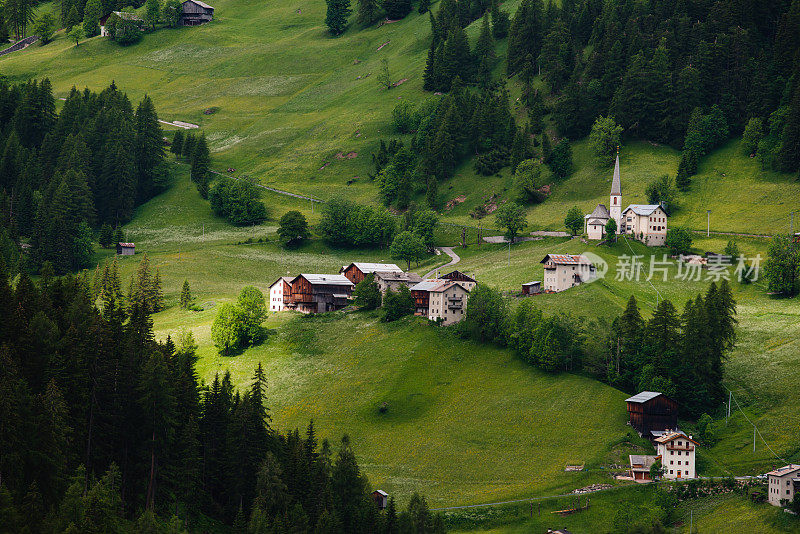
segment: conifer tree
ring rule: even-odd
[[[335,36],[341,35],[346,30],[348,17],[351,13],[350,0],[326,0],[327,8],[325,22],[331,34]]]
[[[430,0],[420,0],[418,6],[418,12],[419,14],[423,14],[430,11]]]
[[[149,291],[149,299],[153,313],[164,309],[164,298],[161,285],[160,272],[157,267],[153,277]]]
[[[158,176],[159,166],[163,163],[164,157],[163,133],[159,124],[155,108],[149,96],[145,95],[137,108],[135,115],[135,158],[137,178],[137,201],[141,202],[151,197],[161,184]]]
[[[113,231],[109,223],[105,222],[101,227],[99,235],[99,243],[103,248],[107,248],[111,245],[113,237]]]
[[[209,173],[211,163],[209,150],[204,133],[196,141],[192,155],[190,172],[192,181],[194,181],[198,190],[203,198],[207,198],[210,178]]]
[[[357,23],[363,26],[369,26],[379,19],[381,15],[381,9],[378,0],[357,0],[357,12],[356,19]]]
[[[474,55],[478,70],[478,77],[485,86],[490,81],[492,65],[495,57],[494,42],[490,29],[489,22],[489,14],[487,11],[482,20],[481,32],[475,46]]]
[[[174,154],[177,158],[181,154],[183,146],[183,142],[184,138],[182,130],[177,130],[174,135],[172,141],[170,148],[170,152]]]
[[[89,38],[99,35],[100,31],[99,25],[100,9],[101,9],[99,0],[87,0],[86,4],[84,8],[83,28],[85,36]]]
[[[180,154],[183,158],[191,163],[192,158],[194,153],[194,149],[196,141],[196,138],[193,133],[187,133],[184,138]]]
[[[492,36],[499,41],[507,36],[510,23],[508,14],[504,11],[500,10],[498,0],[492,0],[491,5]]]
[[[188,280],[184,280],[180,297],[180,309],[189,309],[192,304],[192,298],[189,284]]]
[[[779,168],[785,172],[792,172],[800,169],[800,82],[797,82],[781,136],[780,147],[778,155]]]

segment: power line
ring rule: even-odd
[[[731,390],[724,386],[727,391],[728,389],[730,396],[735,402],[739,410],[747,421],[753,426],[754,430],[754,449],[755,447],[755,435],[757,434],[767,448],[772,454],[775,458],[787,463],[787,460],[777,455],[767,442],[756,425],[756,424],[751,421],[743,410],[738,402],[738,400],[733,394]]]

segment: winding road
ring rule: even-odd
[[[446,264],[436,268],[432,270],[423,276],[423,280],[435,276],[437,271],[443,268],[455,265],[459,262],[461,258],[454,252],[452,247],[437,247],[437,249],[446,254],[451,258],[450,262]]]

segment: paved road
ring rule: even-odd
[[[452,247],[436,247],[441,251],[448,255],[451,259],[450,262],[440,267],[435,268],[426,274],[423,278],[426,279],[435,276],[436,272],[441,269],[457,264],[460,260],[460,257],[454,252]]]
[[[507,243],[507,239],[503,236],[488,236],[483,238],[485,242],[493,244],[502,243]],[[543,239],[543,237],[537,236],[523,236],[515,238],[515,243],[529,241],[534,241]]]

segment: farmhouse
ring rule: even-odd
[[[619,155],[617,154],[611,188],[609,209],[603,204],[598,204],[592,213],[585,215],[584,220],[585,226],[584,230],[588,238],[594,240],[602,240],[605,236],[605,225],[611,219],[615,220],[618,233],[631,235],[649,246],[664,246],[666,241],[667,223],[668,216],[661,205],[648,205],[632,204],[622,210],[622,198],[619,159]]]
[[[317,274],[301,274],[290,281],[291,291],[289,299],[284,298],[284,306],[305,313],[320,313],[338,310],[347,306],[354,284],[343,275]]]
[[[388,272],[403,273],[403,270],[395,264],[379,263],[360,263],[356,262],[343,267],[340,271],[340,274],[342,274],[350,280],[353,284],[357,284],[362,281],[367,274],[379,272]]]
[[[564,290],[587,282],[595,278],[596,267],[583,255],[556,254],[547,254],[540,263],[544,264],[544,276],[543,289],[547,292],[559,292]]]
[[[469,290],[460,282],[441,279],[427,279],[410,288],[415,301],[415,315],[424,316],[433,321],[440,321],[445,326],[458,322],[464,318]]]
[[[415,273],[410,273],[390,271],[376,271],[374,274],[375,281],[381,293],[385,294],[388,289],[396,292],[403,286],[410,287],[422,281],[422,277]]]
[[[292,277],[284,276],[274,282],[269,288],[269,311],[282,311],[286,308],[285,301],[288,300],[291,294],[291,283],[293,279]]]
[[[659,392],[643,391],[625,400],[629,417],[629,423],[640,435],[649,439],[661,434],[665,430],[677,428],[677,402]]]
[[[187,26],[194,26],[209,22],[213,19],[214,8],[211,6],[199,0],[187,0],[182,3],[182,12],[180,18],[180,24]]]
[[[647,481],[651,480],[650,473],[650,469],[652,465],[657,459],[657,457],[653,455],[629,455],[630,471],[630,476],[637,481]]]
[[[796,464],[790,464],[768,473],[768,502],[774,506],[781,506],[785,504],[783,501],[792,502],[796,493],[800,492],[800,465]]]
[[[131,243],[119,242],[116,246],[116,253],[119,255],[135,255],[135,244]]]
[[[455,281],[459,282],[465,288],[470,291],[477,285],[477,281],[473,278],[457,270],[451,272],[440,277],[441,279]]]
[[[663,473],[663,477],[669,479],[690,479],[696,477],[696,468],[695,451],[697,443],[691,437],[679,431],[671,431],[655,439],[657,456],[661,459]]]

